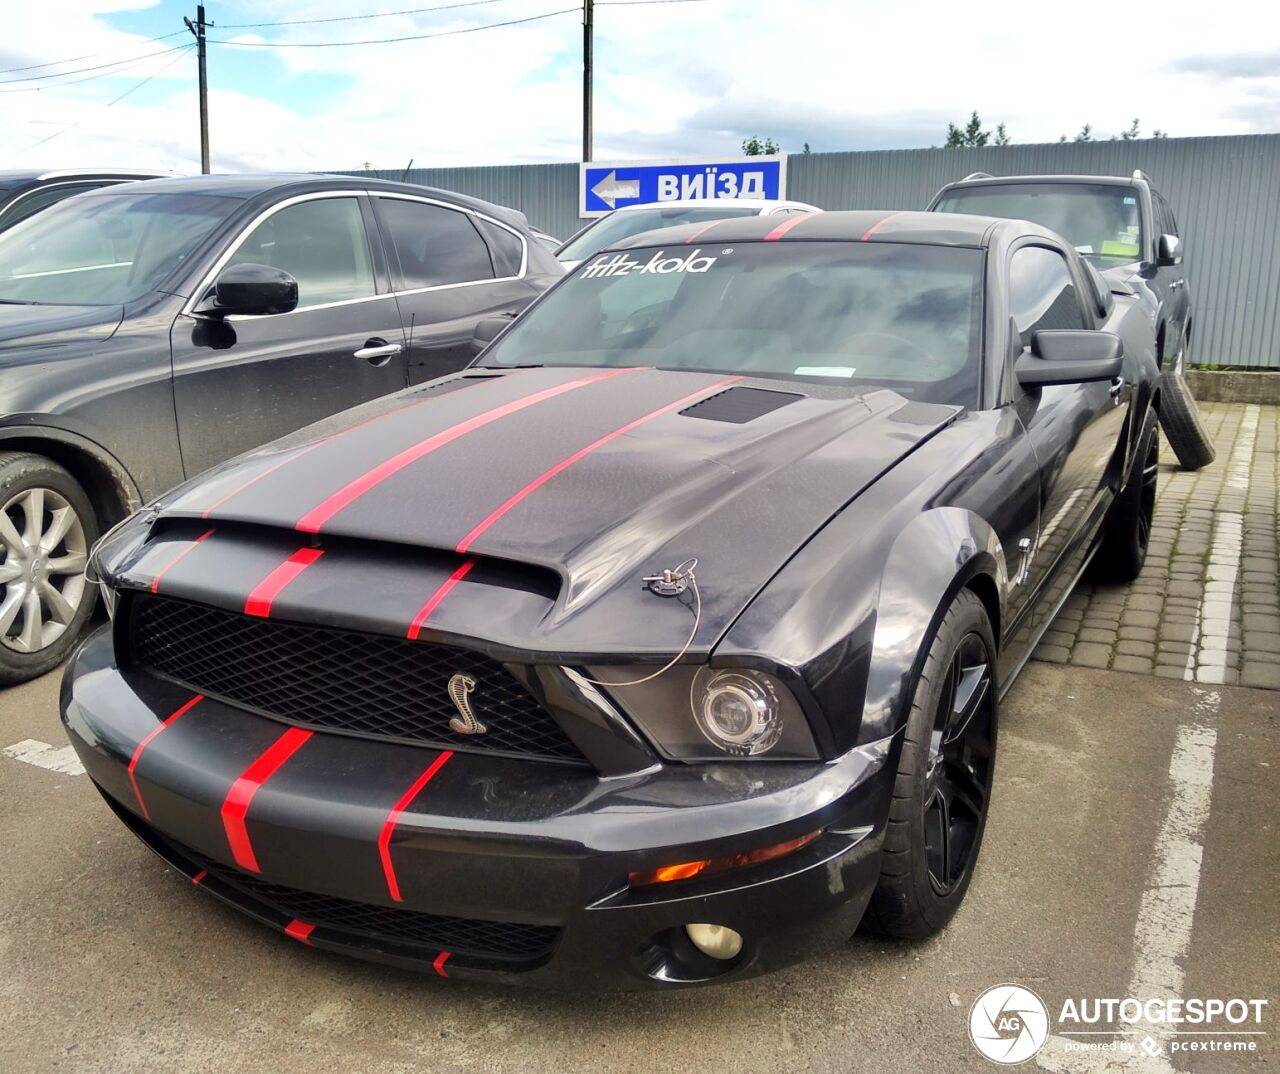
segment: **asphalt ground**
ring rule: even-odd
[[[169,870],[117,822],[84,776],[58,772],[58,758],[26,745],[27,762],[0,752],[0,1071],[5,1072],[351,1074],[458,1071],[564,1074],[577,1071],[894,1072],[999,1069],[976,1052],[967,1031],[970,1006],[987,987],[1011,981],[1036,991],[1055,1018],[1066,998],[1176,995],[1269,1000],[1254,1038],[1254,1052],[1168,1056],[1171,1044],[1207,1040],[1138,1027],[1120,1037],[1076,1037],[1080,1041],[1152,1039],[1161,1056],[1069,1054],[1061,1023],[1028,1067],[1064,1071],[1259,1071],[1280,1068],[1280,913],[1276,801],[1280,800],[1280,694],[1267,690],[1033,662],[1002,705],[996,785],[983,855],[967,901],[947,931],[928,943],[905,946],[859,935],[827,956],[754,981],[676,993],[568,996],[492,989],[393,971],[309,949],[236,915]],[[57,675],[0,694],[0,748],[28,740],[64,746],[56,711]]]

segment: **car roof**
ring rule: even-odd
[[[0,181],[8,182],[23,181],[28,182],[49,181],[59,179],[90,178],[112,178],[147,179],[167,176],[173,174],[162,170],[145,170],[110,168],[87,168],[51,170],[47,169],[27,168],[29,169],[0,169]]]
[[[628,212],[679,207],[695,208],[740,207],[776,208],[781,207],[794,207],[820,211],[816,206],[798,201],[783,199],[737,198],[713,198],[711,199],[683,199],[623,206],[613,211],[620,212]]]
[[[272,192],[288,195],[331,190],[365,190],[433,197],[455,204],[476,209],[505,220],[527,226],[527,218],[520,211],[454,192],[412,184],[362,177],[317,173],[227,173],[160,178],[131,183],[126,190],[108,187],[86,193],[81,197],[100,197],[147,193],[195,194],[247,200]]]
[[[798,241],[865,241],[965,247],[985,247],[997,233],[1015,232],[1061,241],[1052,231],[1027,221],[971,215],[920,211],[853,210],[849,211],[829,211],[785,218],[781,222],[775,217],[736,217],[710,223],[683,224],[651,231],[621,240],[608,249],[624,249],[699,242]]]
[[[1143,179],[1136,176],[1123,177],[1119,176],[1066,174],[1043,174],[1041,175],[1016,175],[969,177],[946,184],[945,188],[1007,185],[1012,184],[1080,184],[1097,185],[1136,186]]]

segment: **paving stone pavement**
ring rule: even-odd
[[[1280,587],[1276,571],[1280,554],[1277,515],[1280,470],[1276,460],[1280,435],[1280,407],[1209,402],[1201,410],[1218,452],[1214,463],[1198,472],[1184,472],[1163,440],[1156,509],[1148,557],[1140,577],[1128,585],[1082,585],[1071,595],[1033,654],[1038,660],[1198,681],[1280,689]]]

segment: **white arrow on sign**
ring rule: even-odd
[[[591,193],[607,204],[613,210],[616,206],[616,201],[625,198],[638,198],[640,194],[640,183],[639,179],[627,180],[619,180],[616,176],[616,171],[612,170],[591,188]]]

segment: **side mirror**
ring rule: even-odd
[[[1114,380],[1121,375],[1123,366],[1123,343],[1119,336],[1109,332],[1089,330],[1044,330],[1033,334],[1031,345],[1016,361],[1014,371],[1020,384],[1029,388],[1044,386]]]
[[[1159,237],[1157,253],[1157,264],[1170,266],[1180,264],[1182,260],[1181,241],[1178,236],[1171,234],[1163,234]]]
[[[472,355],[478,355],[503,331],[511,324],[514,318],[514,314],[503,315],[484,318],[478,321],[474,329],[471,344]]]
[[[228,266],[218,275],[211,293],[196,307],[196,312],[217,317],[232,315],[267,315],[291,312],[298,306],[299,291],[296,279],[282,270],[260,264],[245,263]]]

